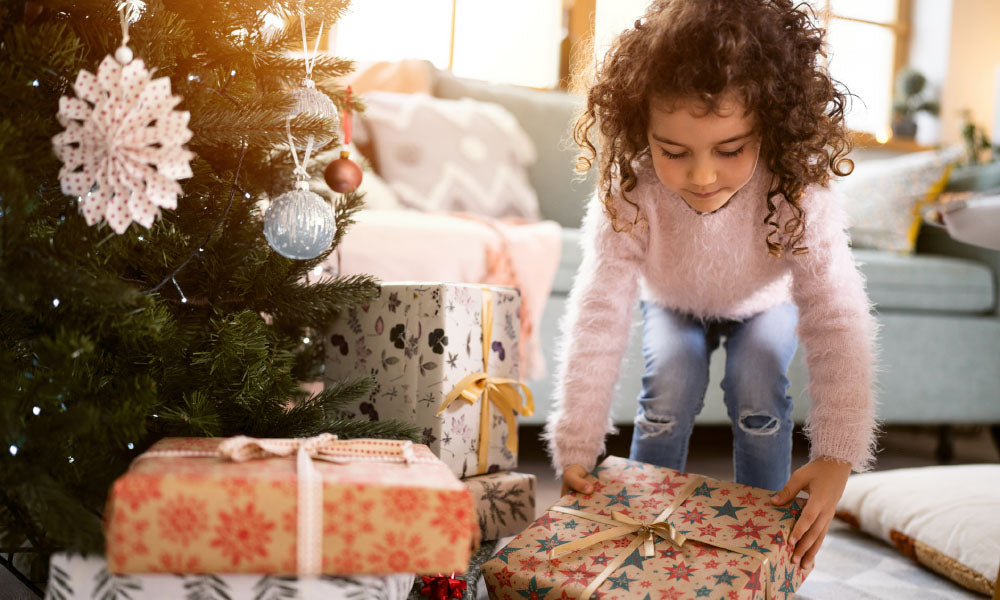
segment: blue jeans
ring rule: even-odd
[[[709,357],[725,336],[726,364],[722,385],[725,403],[732,426],[735,482],[771,490],[781,490],[790,477],[793,422],[791,416],[793,404],[788,392],[787,372],[798,344],[795,328],[799,311],[794,304],[783,304],[741,321],[725,320],[705,321],[643,301],[643,350],[645,365],[630,455],[634,460],[685,471],[689,441],[696,416],[703,408],[709,377]]]

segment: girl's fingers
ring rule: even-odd
[[[819,516],[817,509],[810,510],[808,501],[793,529],[789,541],[794,546],[795,550],[793,557],[793,563],[798,563],[805,549],[809,546],[808,541],[814,538],[813,525]]]
[[[819,535],[805,554],[802,559],[801,564],[802,568],[809,569],[813,566],[814,559],[821,546],[829,527],[829,521],[822,528],[816,527],[819,531]]]
[[[823,534],[825,529],[823,520],[816,514],[810,513],[808,517],[807,529],[801,537],[800,541],[796,543],[792,562],[801,564],[803,555],[812,548],[815,543]],[[800,523],[807,518],[805,510],[802,517]]]
[[[586,479],[587,471],[581,466],[577,465],[573,465],[565,469],[563,476],[563,494],[568,493],[570,491],[574,491],[582,493],[589,494],[593,492],[593,485]]]
[[[568,473],[565,478],[565,479],[573,490],[582,493],[588,494],[592,492],[593,488],[592,484],[583,477],[574,473]]]

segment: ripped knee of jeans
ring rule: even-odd
[[[743,414],[739,420],[739,425],[741,430],[751,435],[771,435],[777,432],[780,428],[780,423],[777,418],[767,414]]]
[[[640,412],[636,417],[635,422],[635,426],[642,437],[653,437],[668,434],[673,430],[676,420],[673,416],[665,415],[653,415],[646,412]]]

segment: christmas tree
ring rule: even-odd
[[[359,195],[326,193],[335,213],[336,232],[329,250],[310,260],[291,260],[275,252],[264,239],[262,205],[293,187],[295,164],[287,139],[332,138],[336,148],[339,118],[295,113],[293,91],[303,85],[303,37],[313,40],[345,11],[345,0],[156,0],[118,4],[104,0],[5,0],[0,15],[0,346],[0,548],[34,548],[33,574],[44,573],[45,556],[55,550],[102,551],[101,513],[109,486],[136,455],[163,436],[219,436],[294,437],[329,432],[345,437],[415,438],[412,428],[396,423],[360,423],[337,419],[337,407],[368,392],[370,380],[345,381],[310,396],[300,383],[320,379],[323,360],[321,329],[335,313],[375,296],[377,283],[368,277],[318,277],[317,268],[341,239],[362,201]],[[190,136],[169,163],[151,164],[169,146],[166,141],[133,158],[139,168],[156,171],[137,186],[152,195],[168,170],[180,173],[176,207],[157,208],[137,210],[134,223],[113,220],[111,211],[83,215],[80,208],[112,206],[98,183],[80,198],[63,192],[74,162],[94,160],[93,147],[80,143],[59,148],[59,138],[80,105],[81,86],[81,71],[100,74],[130,62],[119,53],[125,35],[133,53],[156,78],[169,77],[169,94],[181,98],[173,110],[188,112]],[[335,79],[350,70],[351,62],[320,53],[311,68],[315,86],[342,109],[349,101]],[[147,125],[178,132],[183,119],[168,110]],[[101,132],[102,153],[128,131]],[[324,167],[311,160],[309,176]]]

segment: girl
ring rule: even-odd
[[[711,353],[724,337],[727,359],[723,390],[734,436],[734,478],[740,483],[777,491],[772,502],[783,505],[804,489],[810,497],[791,535],[794,562],[809,567],[822,542],[850,472],[870,469],[877,432],[873,386],[876,322],[847,242],[845,213],[828,184],[831,173],[843,176],[853,168],[844,120],[845,97],[823,66],[823,32],[788,0],[656,0],[634,27],[620,33],[603,61],[573,134],[582,151],[579,168],[586,171],[598,156],[599,185],[584,220],[584,257],[571,292],[560,345],[555,404],[544,431],[557,475],[565,488],[588,494],[594,489],[585,477],[604,450],[605,434],[614,432],[608,413],[638,291],[642,302],[644,371],[630,458],[684,471],[693,421],[702,407]],[[793,424],[786,375],[799,336],[805,345],[813,404],[804,430],[811,440],[810,462],[790,475]],[[599,153],[588,137],[596,130]]]

